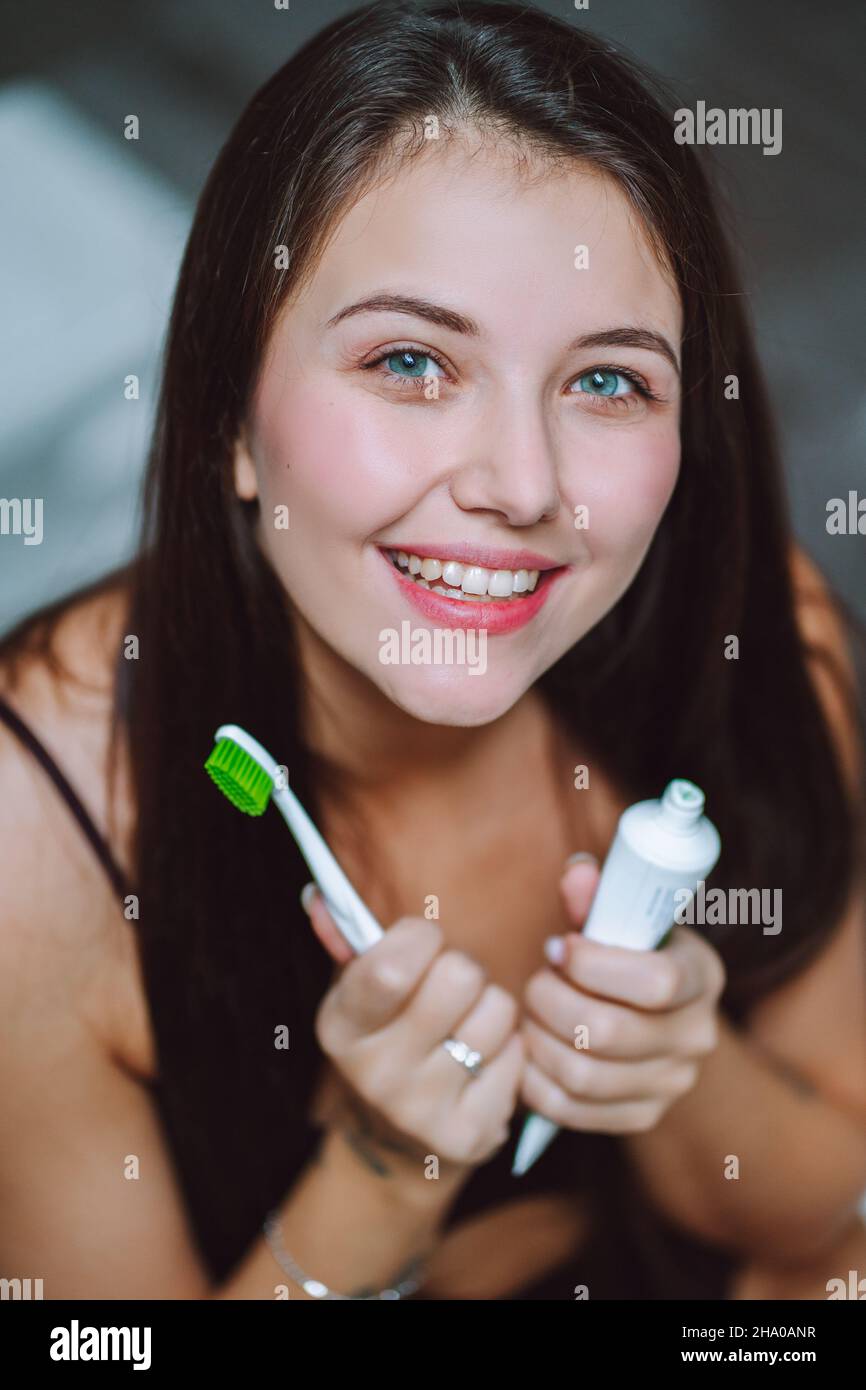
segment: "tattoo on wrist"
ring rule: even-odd
[[[344,1139],[366,1166],[379,1177],[387,1177],[391,1175],[390,1170],[370,1144],[368,1138],[363,1132],[346,1126],[343,1131]]]
[[[343,1128],[343,1137],[353,1150],[369,1169],[381,1177],[392,1176],[392,1170],[379,1150],[383,1148],[419,1162],[422,1162],[414,1146],[377,1131],[366,1112],[350,1100],[349,1105],[354,1121]]]

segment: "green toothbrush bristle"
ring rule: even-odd
[[[216,745],[204,766],[216,785],[233,805],[246,814],[256,816],[263,814],[268,804],[273,786],[272,778],[260,766],[256,760],[230,738],[222,738]]]

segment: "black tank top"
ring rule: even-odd
[[[553,1192],[589,1195],[590,1230],[569,1258],[540,1278],[507,1296],[509,1300],[575,1300],[585,1286],[590,1299],[722,1299],[736,1265],[731,1257],[686,1236],[666,1223],[640,1195],[623,1146],[616,1136],[562,1130],[526,1175],[516,1178],[510,1173],[515,1147],[527,1113],[521,1105],[512,1118],[509,1141],[486,1163],[475,1169],[447,1215],[444,1230],[473,1215],[521,1197]],[[134,891],[101,832],[59,766],[17,712],[0,695],[0,718],[48,774],[98,859],[121,904]],[[412,1299],[426,1298],[422,1287]],[[251,1243],[261,1232],[250,1231]]]

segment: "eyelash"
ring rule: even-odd
[[[629,382],[643,399],[657,403],[665,403],[665,398],[653,391],[643,377],[631,369],[607,363],[601,363],[592,366],[572,380],[578,381],[597,372],[608,372],[618,375]],[[411,343],[404,343],[391,346],[381,352],[372,360],[362,364],[360,369],[366,371],[373,370],[391,357],[403,353],[409,353],[433,360],[447,375],[448,369],[443,358],[436,351]],[[605,410],[627,408],[628,396],[597,396],[584,392],[573,393],[593,403],[590,408]],[[423,390],[427,383],[426,376],[404,377],[392,372],[387,372],[381,375],[401,389]]]
[[[432,350],[423,348],[416,344],[405,343],[389,347],[383,351],[371,361],[361,364],[361,370],[372,370],[391,357],[403,353],[409,353],[427,358],[435,362],[444,372],[448,372],[447,365],[442,357]],[[391,372],[386,372],[383,376],[398,385],[401,389],[407,385],[411,388],[422,389],[427,384],[424,376],[413,378],[400,376]]]

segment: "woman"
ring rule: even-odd
[[[22,625],[3,645],[4,1001],[15,1044],[4,1061],[3,1096],[15,1145],[3,1151],[4,1271],[41,1270],[47,1297],[230,1298],[402,1295],[426,1298],[715,1298],[779,1287],[787,1268],[830,1279],[866,1184],[861,738],[841,609],[792,537],[761,376],[721,226],[694,151],[675,143],[668,99],[603,43],[523,5],[372,5],[323,30],[255,95],[217,160],[198,205],[174,302],[148,480],[142,551],[129,569]],[[714,885],[783,890],[784,929],[771,935],[752,924],[680,926],[658,954],[603,947],[579,936],[620,811],[680,774],[701,784],[724,847]],[[387,934],[373,950],[351,959],[318,895],[297,900],[309,873],[277,815],[247,821],[216,793],[202,768],[218,724],[238,721],[270,748]],[[412,631],[472,632],[484,663],[390,663],[382,654],[407,622]],[[563,1131],[526,1177],[511,1177],[512,1147],[529,1107],[554,1118]],[[452,1037],[482,1054],[478,1074],[441,1044]],[[576,1021],[589,1025],[589,1049],[572,1046]]]

